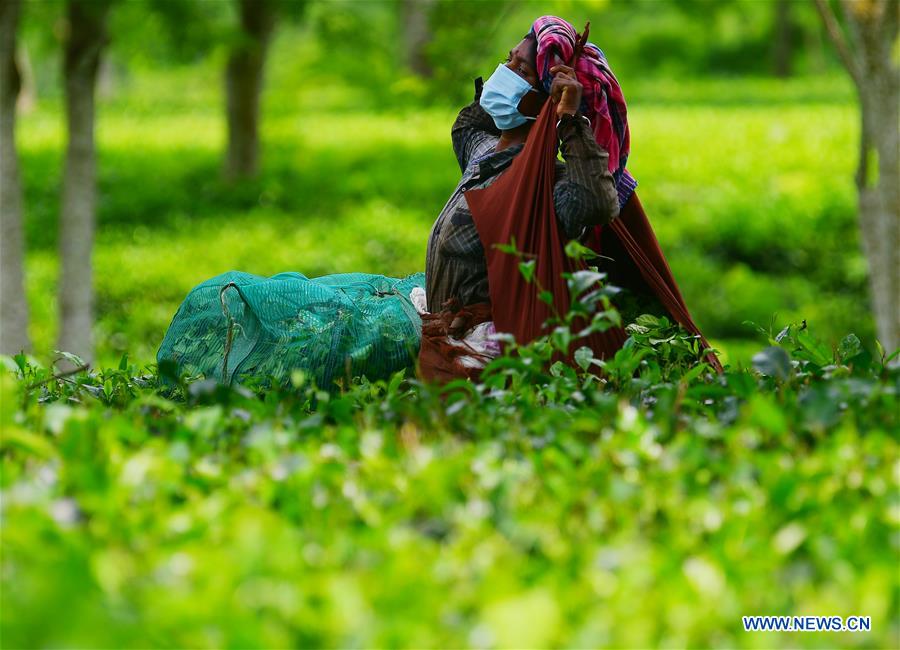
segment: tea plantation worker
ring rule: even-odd
[[[545,102],[551,99],[556,105],[560,151],[565,162],[557,161],[553,201],[560,228],[568,239],[581,237],[593,226],[608,223],[619,215],[620,202],[616,183],[609,169],[609,152],[597,143],[588,118],[580,110],[584,88],[571,67],[561,64],[549,67],[541,80],[537,65],[538,37],[534,27],[513,49],[485,83],[476,79],[474,101],[461,110],[451,130],[452,143],[463,176],[431,229],[426,256],[426,294],[429,313],[424,320],[420,370],[423,377],[442,381],[461,376],[473,378],[489,359],[499,354],[499,347],[486,339],[491,315],[485,255],[463,192],[471,188],[488,186],[500,176],[522,150],[529,130]],[[468,341],[459,340],[468,332]]]
[[[461,110],[451,131],[452,142],[463,176],[432,228],[426,253],[426,287],[428,314],[424,315],[419,365],[422,378],[437,381],[476,377],[487,362],[500,354],[499,345],[490,340],[494,321],[525,322],[516,312],[517,304],[507,298],[502,306],[491,304],[491,295],[523,280],[489,270],[476,223],[486,217],[479,209],[475,219],[465,193],[490,186],[502,176],[522,149],[537,117],[548,100],[555,104],[559,150],[565,162],[556,160],[552,202],[562,241],[577,238],[603,257],[594,262],[608,273],[611,284],[625,288],[628,301],[617,301],[633,310],[626,318],[649,312],[669,315],[708,346],[690,316],[635,191],[637,183],[625,167],[631,146],[624,95],[602,51],[577,33],[573,26],[556,16],[543,16],[535,21],[527,35],[518,43],[485,83],[475,82],[475,101]],[[627,338],[621,327],[606,331],[600,356],[614,353]],[[489,216],[515,224],[523,215],[506,213]],[[710,352],[709,363],[720,370],[719,361]]]

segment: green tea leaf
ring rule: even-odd
[[[582,346],[577,349],[574,354],[574,359],[581,368],[586,371],[589,369],[594,358],[592,349],[586,346]]]
[[[535,271],[536,261],[534,260],[530,260],[528,261],[519,263],[519,270],[521,274],[527,283],[531,283],[533,279]]]
[[[769,346],[752,357],[752,366],[759,372],[764,375],[776,378],[782,381],[787,379],[791,371],[790,358],[785,350],[780,347],[774,346]]]

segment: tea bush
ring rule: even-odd
[[[416,647],[523,647],[568,646],[889,647],[900,632],[898,561],[900,370],[896,355],[871,354],[850,334],[832,351],[811,337],[805,323],[762,333],[769,345],[753,356],[752,368],[712,372],[693,338],[664,320],[644,315],[628,327],[632,338],[612,359],[596,360],[585,347],[575,350],[575,367],[551,361],[577,344],[569,316],[559,321],[554,332],[491,363],[479,384],[457,381],[440,390],[399,373],[386,382],[356,381],[337,390],[321,390],[296,371],[285,389],[224,385],[172,375],[172,367],[140,369],[124,355],[117,367],[57,374],[20,354],[0,377],[3,412],[2,538],[0,631],[7,647],[65,646]],[[871,633],[743,633],[740,616],[754,614],[872,616]],[[582,297],[597,310],[591,326],[602,330],[620,320],[602,289]]]

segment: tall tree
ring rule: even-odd
[[[430,15],[434,0],[402,0],[400,7],[401,29],[406,63],[410,70],[421,77],[432,77],[433,71],[425,49],[431,40]]]
[[[67,130],[68,134],[62,196],[60,227],[60,322],[59,349],[74,353],[89,361],[93,358],[93,305],[94,301],[92,255],[96,215],[96,160],[94,131],[95,113],[95,90],[102,53],[107,43],[106,23],[109,7],[108,0],[67,0],[67,30],[63,57]]]
[[[20,0],[0,0],[0,353],[11,354],[30,349],[30,340],[27,333],[28,319],[28,307],[25,293],[23,268],[24,246],[22,210],[22,194],[15,141],[16,104],[22,80],[16,62],[16,39],[21,5]]]
[[[793,25],[791,17],[791,5],[793,0],[776,0],[774,7],[774,31],[773,58],[773,71],[776,76],[784,78],[789,77],[792,72],[793,40]]]
[[[229,55],[226,70],[226,88],[228,143],[226,158],[226,175],[232,178],[253,176],[257,172],[259,155],[259,138],[258,131],[261,95],[266,54],[275,23],[275,13],[274,0],[237,0],[240,26],[240,33]]]
[[[895,0],[841,0],[847,30],[843,30],[828,0],[815,0],[820,16],[843,64],[853,79],[859,98],[861,122],[859,160],[856,177],[859,216],[864,252],[869,263],[869,283],[878,336],[886,350],[893,351],[900,346],[900,70],[895,56],[900,20],[900,4]]]

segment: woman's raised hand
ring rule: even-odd
[[[551,74],[555,75],[551,84],[550,95],[552,99],[557,105],[557,114],[560,118],[564,114],[574,115],[580,107],[582,92],[582,85],[577,79],[574,69],[565,65],[557,65],[550,69]]]

